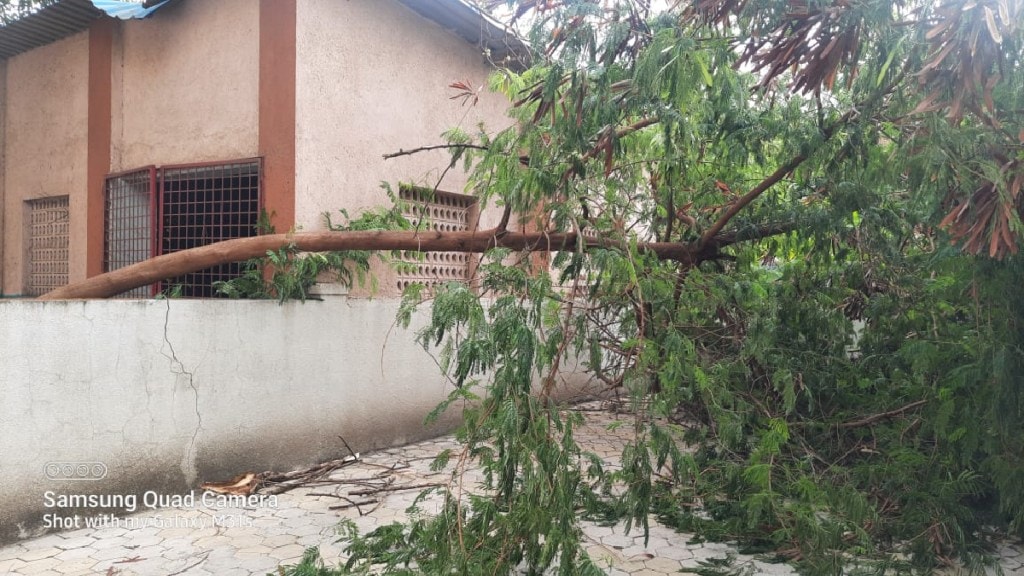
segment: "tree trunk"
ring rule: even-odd
[[[312,232],[268,235],[224,241],[160,256],[56,289],[37,298],[43,300],[92,298],[107,298],[135,288],[221,264],[244,261],[292,245],[299,251],[314,252],[349,250],[371,250],[378,251],[397,250],[431,252],[438,251],[469,252],[484,252],[497,246],[518,250],[545,251],[576,250],[578,234],[513,233],[493,229],[482,231],[450,232],[378,231]],[[697,252],[688,246],[672,243],[653,243],[640,246],[642,251],[654,251],[659,257],[691,264],[697,261]],[[580,241],[585,249],[600,247],[611,248],[625,248],[622,242],[583,237]]]
[[[488,230],[451,232],[429,231],[327,231],[269,235],[230,240],[164,255],[62,287],[40,296],[40,300],[107,298],[132,289],[225,263],[238,262],[265,256],[267,252],[291,246],[302,252],[319,252],[351,250],[436,252],[440,251],[481,253],[496,247],[543,252],[600,248],[625,250],[629,247],[624,241],[599,237],[580,236],[575,233],[521,233],[509,232],[500,227]],[[641,243],[636,246],[640,252],[655,254],[660,259],[677,261],[685,267],[718,257],[720,248],[743,241],[755,240],[796,230],[796,223],[788,222],[746,229],[742,231],[719,234],[701,245],[666,242]]]

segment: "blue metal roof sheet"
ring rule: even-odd
[[[165,4],[167,0],[151,5],[143,0],[91,0],[94,6],[99,9],[104,11],[109,16],[121,19],[133,19],[144,18]]]

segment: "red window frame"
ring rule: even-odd
[[[111,271],[151,257],[226,239],[255,236],[263,206],[263,166],[261,157],[236,160],[146,167],[108,175],[105,187],[105,222],[104,271]],[[191,297],[212,297],[212,281],[233,277],[241,271],[241,262],[189,274],[124,293],[121,297],[153,297],[166,287],[182,286],[183,295]]]

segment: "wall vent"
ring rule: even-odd
[[[38,296],[57,288],[67,285],[69,277],[69,196],[59,196],[28,201],[29,239],[28,278],[27,293],[32,296]]]
[[[475,227],[477,216],[477,200],[471,196],[415,187],[401,187],[400,198],[405,204],[404,216],[418,229],[423,231],[436,230],[444,232],[467,231]],[[400,260],[404,263],[397,274],[397,289],[403,290],[412,284],[419,283],[431,287],[453,281],[465,282],[469,280],[471,259],[471,254],[459,252],[435,252],[423,253],[408,251],[401,254]]]

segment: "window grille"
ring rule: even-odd
[[[219,241],[256,235],[261,207],[260,181],[261,167],[259,159],[232,163],[176,166],[146,169],[108,177],[106,185],[106,225],[105,270],[110,271],[147,259],[152,256],[171,253]],[[121,296],[144,297],[157,293],[162,287],[171,289],[184,297],[215,297],[213,282],[237,277],[241,273],[242,263],[231,263],[169,279],[153,287],[134,290]]]
[[[404,214],[414,226],[422,230],[437,230],[445,232],[469,231],[476,207],[475,197],[414,187],[401,187],[399,196],[405,203]],[[399,259],[405,264],[397,274],[397,287],[402,290],[414,283],[420,283],[430,287],[452,281],[465,281],[469,280],[470,254],[458,252],[436,252],[422,253],[407,250]]]
[[[260,210],[260,172],[258,162],[240,163],[206,166],[169,168],[162,171],[161,184],[162,195],[161,252],[167,254],[224,240],[256,236]],[[216,281],[228,280],[241,275],[243,263],[228,263],[167,280],[164,285],[180,291],[181,295],[187,297],[212,297],[216,295],[212,285]]]
[[[69,268],[69,196],[60,196],[27,201],[29,228],[29,268],[27,293],[32,296],[38,296],[68,284]]]
[[[105,200],[105,232],[104,271],[113,271],[146,260],[155,254],[155,193],[156,172],[155,167],[107,177]],[[124,293],[119,297],[146,297],[155,295],[157,286],[140,287]]]

